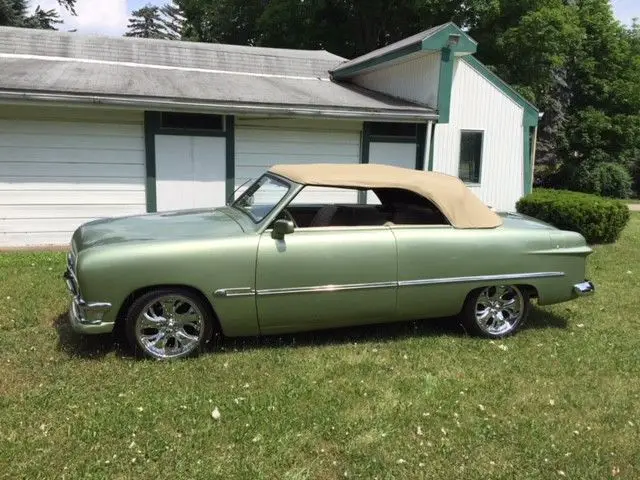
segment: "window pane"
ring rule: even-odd
[[[409,123],[391,123],[379,122],[370,124],[370,132],[371,136],[405,137],[409,137],[416,138],[417,125]]]
[[[289,185],[278,179],[265,175],[258,180],[246,190],[232,205],[234,207],[246,213],[257,223],[263,220],[275,207],[284,197],[289,191]]]
[[[187,113],[163,112],[161,128],[200,130],[212,130],[223,131],[223,117],[220,115],[214,115]]]
[[[292,201],[291,204],[336,204],[340,203],[347,204],[355,204],[358,200],[358,191],[354,189],[330,187],[310,186],[306,186],[300,191]]]
[[[459,171],[458,176],[464,181],[470,183],[480,183],[480,175],[482,155],[483,132],[461,132],[460,158]]]

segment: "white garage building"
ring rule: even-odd
[[[275,163],[388,163],[416,169],[433,170],[460,176],[484,202],[499,210],[513,210],[516,201],[531,189],[538,110],[474,58],[476,42],[450,22],[350,61],[324,51],[306,51],[181,42],[87,36],[68,33],[0,28],[0,247],[66,244],[77,225],[96,218],[193,207],[223,205],[237,187]]]

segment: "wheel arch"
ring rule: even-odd
[[[223,332],[220,320],[215,308],[207,297],[200,289],[189,285],[177,284],[157,284],[139,288],[131,292],[122,303],[117,315],[114,330],[119,336],[123,334],[126,316],[128,311],[136,300],[150,291],[162,289],[180,289],[188,291],[198,297],[209,311],[212,316],[214,323],[213,335]]]

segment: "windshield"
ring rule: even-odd
[[[249,187],[231,206],[238,209],[250,216],[254,222],[259,223],[270,214],[279,202],[283,199],[290,189],[290,185],[282,180],[266,175],[264,175]]]

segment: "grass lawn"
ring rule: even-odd
[[[68,298],[61,276],[64,266],[64,253],[0,253],[0,478],[65,478],[304,479],[359,478],[572,479],[640,478],[640,214],[635,214],[618,244],[599,247],[590,258],[589,276],[599,287],[596,296],[553,307],[535,309],[527,327],[513,338],[494,342],[465,337],[454,323],[440,320],[261,339],[225,340],[224,350],[192,360],[167,363],[134,360],[108,338],[80,338],[71,333],[65,319]],[[215,407],[221,418],[211,418]]]

